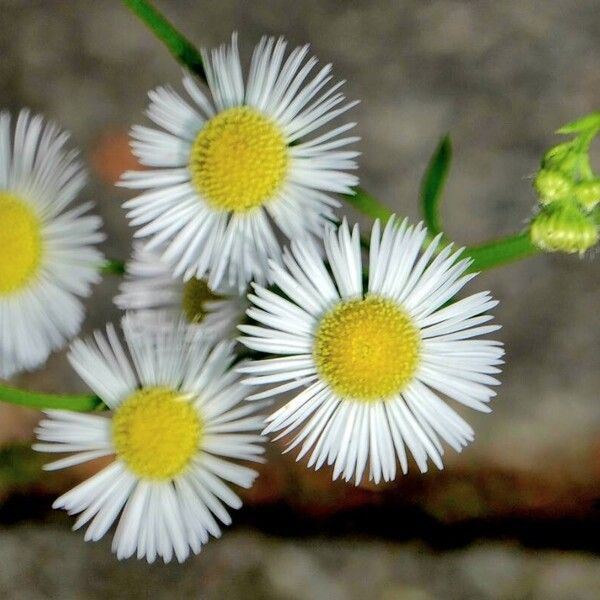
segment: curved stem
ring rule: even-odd
[[[177,60],[206,82],[206,77],[201,56],[197,49],[172,25],[164,15],[149,2],[145,0],[123,0],[124,4],[148,26],[153,32],[165,45]]]
[[[375,219],[379,219],[384,223],[392,216],[393,211],[384,205],[378,200],[360,187],[354,188],[355,193],[346,195],[343,196],[346,202],[354,207],[362,213]]]
[[[0,385],[0,401],[41,410],[52,409],[59,409],[86,412],[95,410],[99,408],[103,405],[102,401],[97,396],[91,395],[61,395],[26,391],[6,386]]]
[[[538,248],[531,243],[528,230],[474,246],[466,247],[462,256],[469,256],[473,259],[473,263],[469,269],[471,272],[487,270],[505,264],[529,257],[539,252]],[[356,188],[356,194],[343,196],[346,201],[363,213],[375,219],[379,219],[385,223],[394,212],[361,188]],[[427,243],[431,240],[432,236],[428,236]]]
[[[465,247],[464,256],[469,256],[473,259],[473,263],[468,270],[471,272],[484,271],[492,268],[530,257],[541,251],[531,242],[529,232],[526,231],[501,238],[476,246]]]

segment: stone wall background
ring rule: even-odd
[[[375,577],[373,598],[599,598],[598,558],[554,554],[495,545],[441,553],[398,542],[414,536],[432,544],[453,524],[471,524],[469,543],[479,536],[516,537],[517,542],[561,549],[600,550],[592,530],[600,521],[600,376],[599,263],[594,257],[543,256],[480,276],[471,289],[491,289],[501,303],[497,313],[507,351],[507,365],[492,415],[467,414],[477,433],[475,443],[458,457],[449,450],[444,473],[412,474],[382,492],[329,484],[327,472],[315,476],[276,452],[248,499],[251,527],[217,542],[186,567],[153,568],[150,587],[127,590],[125,597],[160,597],[168,590],[204,598],[360,598],[354,577]],[[210,46],[226,40],[237,29],[246,55],[262,34],[284,34],[293,45],[309,42],[322,63],[333,61],[337,77],[347,79],[346,95],[363,100],[354,113],[362,139],[361,184],[399,212],[416,219],[419,179],[440,136],[450,131],[455,153],[443,208],[447,233],[460,243],[472,243],[516,230],[529,216],[535,201],[530,179],[544,150],[555,142],[552,132],[563,123],[599,108],[600,4],[595,0],[478,0],[218,0],[160,0],[157,4],[196,43]],[[109,184],[128,163],[124,132],[141,118],[148,88],[168,82],[179,85],[180,69],[152,36],[115,0],[0,0],[0,107],[14,110],[27,105],[68,127],[90,163],[91,181],[85,193],[96,201],[108,231],[107,255],[126,257],[131,239],[120,203],[127,195]],[[119,596],[107,582],[143,578],[146,571],[136,564],[118,565],[107,555],[107,544],[91,549],[78,534],[64,535],[69,521],[45,512],[53,494],[85,473],[39,479],[39,460],[13,443],[27,443],[38,414],[0,405],[0,495],[7,502],[0,510],[1,596],[22,598]],[[17,385],[48,391],[82,390],[62,355],[55,355],[43,370],[16,378]],[[109,277],[90,301],[87,332],[118,316],[110,303],[117,281]],[[507,579],[522,586],[485,585],[491,564],[505,565]],[[297,523],[291,530],[270,525],[270,514],[283,514]],[[432,535],[410,525],[413,514],[437,526]],[[301,535],[303,528],[321,537],[292,542],[286,535]],[[71,565],[68,592],[60,584],[63,565]],[[360,544],[336,540],[336,536],[362,535]],[[368,527],[382,510],[391,522]],[[459,561],[473,581],[454,576]],[[273,539],[255,533],[256,528],[279,535]],[[243,558],[246,550],[258,553],[260,560]],[[394,542],[369,541],[383,533]],[[536,588],[543,571],[551,580]],[[532,540],[527,531],[546,532]],[[231,578],[242,584],[223,588]]]

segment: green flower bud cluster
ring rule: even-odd
[[[534,180],[534,187],[539,200],[539,211],[530,225],[530,236],[533,243],[542,250],[550,252],[582,253],[597,244],[599,240],[598,226],[600,222],[600,178],[594,174],[589,161],[589,148],[592,140],[600,128],[600,113],[595,113],[562,127],[557,133],[577,134],[574,139],[551,148],[544,156],[541,167]]]
[[[542,250],[549,252],[577,253],[581,254],[598,243],[598,228],[593,219],[574,205],[566,203],[557,203],[551,205],[539,212],[532,222],[530,228],[530,236],[533,243]]]
[[[576,182],[566,174],[560,170],[541,168],[534,181],[534,187],[538,195],[541,205],[548,205],[556,201],[572,197],[583,210],[590,212],[600,203],[600,178]]]

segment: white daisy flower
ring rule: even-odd
[[[7,378],[19,371],[32,369],[42,364],[52,351],[60,348],[79,331],[84,315],[84,308],[79,298],[90,295],[91,284],[100,280],[99,269],[103,261],[102,254],[93,246],[103,240],[100,217],[85,214],[93,207],[91,201],[72,206],[85,183],[86,177],[76,151],[64,149],[69,135],[39,115],[31,115],[28,110],[22,110],[17,117],[13,135],[10,115],[6,112],[0,112],[0,229],[1,233],[0,270],[0,377]]]
[[[503,351],[499,342],[472,338],[494,332],[499,326],[487,324],[493,317],[484,313],[497,304],[486,291],[458,301],[451,300],[475,274],[464,274],[471,260],[458,260],[461,250],[455,252],[448,246],[437,253],[440,235],[420,254],[427,230],[390,220],[381,235],[378,221],[373,228],[370,245],[368,283],[364,289],[358,226],[351,231],[346,223],[325,236],[325,248],[332,276],[315,250],[305,244],[292,242],[291,251],[283,253],[286,269],[273,263],[273,280],[287,298],[257,285],[251,299],[255,306],[247,314],[263,326],[246,325],[239,328],[249,335],[240,339],[250,349],[281,356],[257,361],[239,369],[250,376],[244,383],[270,387],[250,398],[260,399],[300,388],[295,397],[267,419],[270,423],[263,433],[281,432],[279,438],[295,432],[288,449],[302,445],[298,460],[312,450],[308,466],[334,465],[332,477],[360,482],[369,461],[369,479],[379,482],[396,478],[396,457],[404,473],[408,472],[407,447],[422,472],[426,472],[428,457],[442,469],[443,439],[458,452],[473,439],[473,429],[441,398],[440,394],[478,411],[489,412],[488,402],[496,393],[488,387],[499,383],[492,375],[499,372]]]
[[[183,84],[191,99],[185,99],[169,87],[159,87],[149,93],[150,104],[146,114],[160,129],[136,126],[131,129],[133,152],[149,170],[124,173],[120,185],[147,191],[125,203],[132,227],[142,226],[134,235],[149,238],[149,248],[157,248],[167,243],[162,257],[183,279],[208,277],[210,288],[219,289],[223,280],[243,291],[250,280],[264,281],[268,259],[280,260],[281,253],[272,223],[289,238],[311,235],[321,238],[324,224],[335,218],[332,208],[339,205],[331,193],[349,194],[358,181],[356,176],[348,172],[355,169],[357,152],[343,149],[359,138],[343,136],[356,124],[349,123],[316,133],[353,106],[339,91],[343,81],[327,87],[332,79],[331,65],[325,65],[313,78],[307,79],[318,61],[313,57],[307,60],[308,46],[295,48],[284,61],[287,41],[264,37],[254,51],[246,84],[243,78],[235,33],[231,44],[203,54],[210,95],[201,90],[189,75],[184,75]]]
[[[126,311],[143,329],[152,329],[172,327],[174,323],[185,319],[191,329],[216,340],[231,339],[237,335],[237,327],[245,318],[245,312],[249,305],[246,296],[239,295],[237,289],[227,289],[217,292],[211,290],[205,280],[200,280],[194,277],[185,282],[182,277],[173,278],[171,269],[161,261],[159,252],[147,249],[140,243],[134,245],[133,258],[127,263],[125,280],[120,284],[120,294],[114,298],[118,307]]]
[[[74,341],[69,356],[70,362],[82,378],[111,410],[113,415],[81,414],[65,411],[49,411],[37,430],[38,443],[33,447],[39,451],[74,454],[47,465],[50,470],[64,468],[104,456],[114,456],[114,461],[100,472],[57,499],[53,506],[80,515],[73,528],[89,524],[84,539],[95,541],[101,538],[118,517],[112,548],[120,560],[137,554],[152,563],[158,555],[167,563],[175,556],[181,563],[191,552],[198,553],[210,536],[220,537],[219,521],[228,525],[231,521],[226,507],[237,509],[243,504],[226,482],[249,488],[257,475],[256,471],[235,463],[232,459],[258,461],[263,450],[258,432],[264,425],[263,418],[255,414],[260,407],[244,401],[246,390],[231,367],[233,342],[223,342],[213,347],[206,342],[186,343],[186,328],[183,324],[167,332],[140,334],[125,317],[124,330],[130,359],[126,354],[112,325],[107,327],[107,338],[97,332],[94,341]]]

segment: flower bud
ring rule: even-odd
[[[549,149],[545,154],[542,160],[542,167],[549,170],[552,169],[563,170],[567,170],[572,163],[574,158],[576,159],[575,153],[573,151],[573,142],[564,142],[566,143],[559,144]],[[566,164],[566,168],[562,166]]]
[[[569,177],[557,170],[541,169],[538,173],[534,181],[534,186],[542,204],[549,204],[566,196],[572,191],[573,183]]]
[[[600,202],[600,179],[597,179],[589,181],[583,181],[577,184],[574,189],[573,192],[577,201],[585,210],[590,211]]]
[[[546,208],[535,217],[530,228],[530,235],[532,243],[541,249],[548,252],[583,253],[598,243],[598,229],[592,218],[573,205],[560,203]]]

